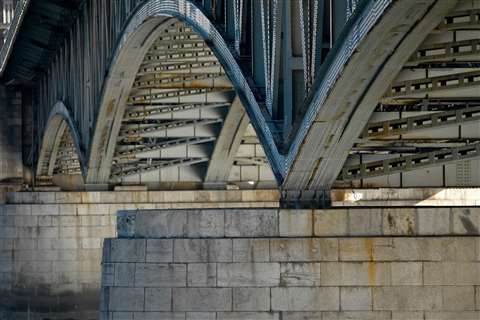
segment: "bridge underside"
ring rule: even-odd
[[[42,51],[32,48],[33,53],[45,56],[49,51],[52,57],[44,75],[36,66],[43,62],[31,56],[32,70],[14,69],[22,57],[11,58],[4,74],[6,80],[19,86],[29,86],[41,108],[34,111],[36,139],[31,143],[39,149],[30,159],[37,186],[58,186],[65,190],[102,189],[120,186],[142,186],[151,190],[178,189],[281,189],[283,206],[306,207],[329,206],[329,189],[351,187],[451,187],[480,185],[480,178],[473,174],[479,168],[480,68],[480,1],[365,1],[357,6],[348,5],[344,17],[338,13],[346,8],[324,1],[302,1],[301,5],[286,5],[275,0],[264,0],[260,7],[247,0],[213,4],[152,0],[111,6],[88,4],[63,23],[73,31],[65,37],[65,44],[45,39],[45,45],[33,41]],[[121,14],[110,24],[98,24],[100,35],[89,25],[97,12],[117,13]],[[14,49],[27,43],[31,27],[26,23],[19,28],[18,41],[8,44]],[[23,13],[26,21],[42,9],[33,5]],[[107,44],[97,53],[91,45],[102,38]],[[58,114],[55,107],[63,103],[65,111]],[[52,25],[62,14],[50,16]],[[80,41],[87,50],[77,53]],[[70,9],[56,6],[63,14]],[[57,52],[51,51],[54,45],[62,47]],[[104,72],[106,77],[94,77]]]

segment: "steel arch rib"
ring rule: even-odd
[[[425,0],[413,2],[406,0],[400,1],[384,0],[372,1],[364,2],[346,26],[344,32],[328,58],[314,84],[308,107],[302,120],[297,124],[298,132],[293,138],[286,160],[286,177],[282,187],[285,191],[318,190],[330,188],[339,173],[354,140],[360,133],[379,99],[403,64],[427,35],[455,5],[457,1]],[[383,79],[385,88],[379,84],[379,79]],[[343,91],[343,96],[339,93],[340,87]],[[317,141],[311,141],[314,135]]]
[[[47,159],[45,158],[53,149],[55,141],[59,133],[63,121],[69,130],[74,142],[83,178],[86,175],[85,156],[81,150],[81,143],[79,132],[73,121],[69,111],[62,101],[58,101],[54,106],[50,112],[42,138],[42,142],[39,157],[37,164],[36,173],[37,175],[41,173],[41,166],[44,161],[48,161],[49,163],[57,159]]]
[[[205,41],[208,42],[212,50],[224,68],[247,112],[263,146],[277,180],[282,183],[284,175],[284,157],[279,151],[275,143],[273,134],[266,121],[262,109],[256,100],[247,80],[241,70],[232,53],[221,35],[210,21],[199,8],[189,1],[185,0],[151,0],[140,6],[130,19],[125,29],[118,45],[113,60],[113,64],[117,60],[130,36],[132,36],[140,26],[150,18],[159,17],[171,17],[179,19],[191,27],[202,36]],[[106,131],[101,129],[102,124],[97,121],[93,142],[90,151],[89,171],[87,183],[105,183],[105,181],[95,181],[97,176],[90,171],[98,168],[97,163],[99,155],[96,149],[95,143],[99,141],[102,131],[112,133],[110,129]],[[103,102],[102,108],[106,107]]]

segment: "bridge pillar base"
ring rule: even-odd
[[[296,190],[284,190],[281,192],[280,207],[287,209],[312,209],[331,208],[331,201],[330,190],[325,189],[323,190],[304,190],[300,191]]]

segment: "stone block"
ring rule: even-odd
[[[282,320],[321,320],[323,319],[322,314],[322,312],[281,312]],[[332,312],[332,314],[338,314],[338,312]],[[337,318],[331,318],[337,320],[339,319]]]
[[[135,287],[186,287],[186,265],[176,264],[151,264],[137,263],[135,270]]]
[[[443,300],[443,310],[450,311],[475,311],[475,286],[442,286]]]
[[[416,233],[415,208],[384,208],[382,212],[383,216],[383,235],[412,235]]]
[[[224,226],[224,210],[196,210],[188,212],[188,218],[187,233],[188,237],[223,237],[225,233]]]
[[[294,237],[292,236],[305,237],[312,236],[313,230],[313,221],[312,210],[279,210],[279,231],[281,237]]]
[[[163,238],[184,237],[186,233],[187,219],[187,210],[157,210],[153,211],[137,211],[135,223],[135,236],[138,237]]]
[[[334,261],[338,260],[338,241],[335,239],[329,239],[307,238],[303,239],[297,238],[295,239],[272,239],[270,242],[270,255],[271,261],[286,262],[293,262],[297,261],[301,262],[310,261]]]
[[[321,286],[320,275],[320,263],[282,263],[280,267],[280,286],[284,287],[293,286]]]
[[[270,247],[268,239],[233,239],[233,262],[268,262],[270,259]]]
[[[441,238],[442,246],[442,260],[445,261],[459,262],[464,261],[477,261],[478,243],[479,245],[478,238],[474,237],[458,237],[452,238]]]
[[[348,234],[348,230],[347,209],[329,209],[327,210],[315,210],[313,214],[314,222],[314,235],[322,237],[333,236],[345,236]]]
[[[146,246],[146,262],[173,262],[173,240],[169,239],[147,239]]]
[[[330,286],[381,286],[390,285],[391,281],[391,277],[390,264],[386,263],[368,262],[328,262],[324,263],[321,263],[321,280],[323,285]]]
[[[373,247],[374,239],[370,238],[352,238],[350,239],[339,239],[339,259],[342,261],[369,261],[373,260]]]
[[[450,233],[450,208],[416,208],[417,216],[418,234],[423,236],[424,235],[446,235]]]
[[[442,291],[441,287],[403,286],[397,286],[395,287],[376,287],[372,288],[373,292],[373,306],[374,310],[409,311],[432,310],[442,310],[443,301],[442,300]]]
[[[165,320],[185,320],[186,315],[182,312],[135,312],[134,315],[134,320],[160,320],[158,319]]]
[[[478,311],[466,311],[458,312],[460,311],[450,312],[444,311],[442,312],[425,312],[425,317],[422,319],[427,320],[476,320],[480,319],[480,312]]]
[[[215,287],[217,282],[216,272],[217,267],[215,263],[190,263],[187,267],[187,283],[189,287]]]
[[[143,239],[110,239],[110,262],[145,262],[145,251],[146,241]]]
[[[277,263],[230,263],[226,264],[217,264],[217,285],[220,287],[251,287],[274,286],[278,286],[280,283],[280,265]]]
[[[114,282],[115,286],[126,287],[133,287],[134,285],[135,273],[135,264],[131,263],[117,263],[114,268],[115,270],[115,278]]]
[[[173,288],[173,311],[205,311],[209,312],[218,311],[231,311],[232,305],[232,288]]]
[[[115,312],[116,311],[142,311],[144,306],[144,288],[135,288],[113,287],[108,291],[110,291],[109,298],[109,311]]]
[[[374,248],[373,253],[375,261],[440,261],[442,258],[442,242],[440,238],[393,238],[389,239],[378,239],[374,241]]]
[[[34,215],[44,215],[48,216],[59,215],[59,205],[53,204],[43,204],[41,205],[31,205],[31,214]]]
[[[100,249],[101,247],[101,239],[99,238],[83,238],[85,239],[81,239],[81,245],[83,249]]]
[[[349,311],[350,310],[358,311],[363,310],[372,310],[372,295],[370,287],[342,287],[340,290],[340,300],[341,310]]]
[[[190,312],[186,313],[186,320],[216,320],[216,313],[214,312]]]
[[[270,288],[233,288],[233,311],[270,311]]]
[[[421,311],[393,311],[392,314],[392,320],[424,320],[424,313]]]
[[[176,239],[174,242],[174,262],[232,262],[232,239]]]
[[[14,250],[34,250],[35,248],[36,241],[33,239],[28,239],[22,238],[24,239],[14,239]]]
[[[145,288],[145,311],[171,311],[171,307],[172,295],[171,290],[173,289],[167,288]]]
[[[392,285],[396,286],[399,285],[423,285],[423,274],[422,263],[410,262],[401,262],[397,263],[391,263],[391,269]]]
[[[14,225],[18,227],[34,227],[38,225],[38,217],[36,216],[27,216],[23,215],[21,216],[14,216]],[[7,218],[7,216],[2,217],[5,218]]]
[[[380,311],[345,311],[341,312],[324,312],[322,316],[322,320],[390,320],[391,315],[390,312]],[[402,319],[405,320],[411,320],[409,319]]]
[[[42,227],[46,227],[53,226],[52,221],[52,217],[50,216],[39,216],[38,219],[38,226]]]
[[[293,288],[271,288],[271,302],[273,311],[339,311],[339,287],[323,287],[319,288],[303,287],[297,287]]]
[[[425,262],[423,265],[423,269],[424,285],[480,285],[480,264],[472,262]]]
[[[278,236],[279,232],[278,227],[278,211],[270,209],[230,209],[225,212],[225,235],[228,237],[273,237]]]
[[[348,209],[349,221],[348,228],[350,236],[373,236],[382,235],[382,214],[381,209],[372,208],[368,209],[354,209]]]
[[[469,235],[480,235],[480,211],[470,208],[463,208],[461,209],[452,210],[453,230],[454,234]]]
[[[268,312],[220,312],[218,313],[217,314],[217,320],[279,320],[279,315],[278,313]]]

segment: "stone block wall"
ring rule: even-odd
[[[144,192],[120,192],[25,192],[11,193],[6,196],[8,204],[0,205],[0,319],[30,320],[59,319],[91,320],[99,318],[101,262],[103,238],[116,237],[116,214],[118,210],[155,209],[177,207],[227,207],[270,206],[275,205],[276,194],[263,191],[237,191],[237,193],[224,191]]]
[[[373,209],[358,209],[304,210],[250,209],[194,210],[153,210],[118,213],[118,238],[105,240],[103,255],[101,316],[105,320],[145,320],[149,319],[178,320],[340,320],[344,319],[371,320],[389,319],[416,320],[480,320],[480,239],[479,234],[480,208],[419,208]]]

